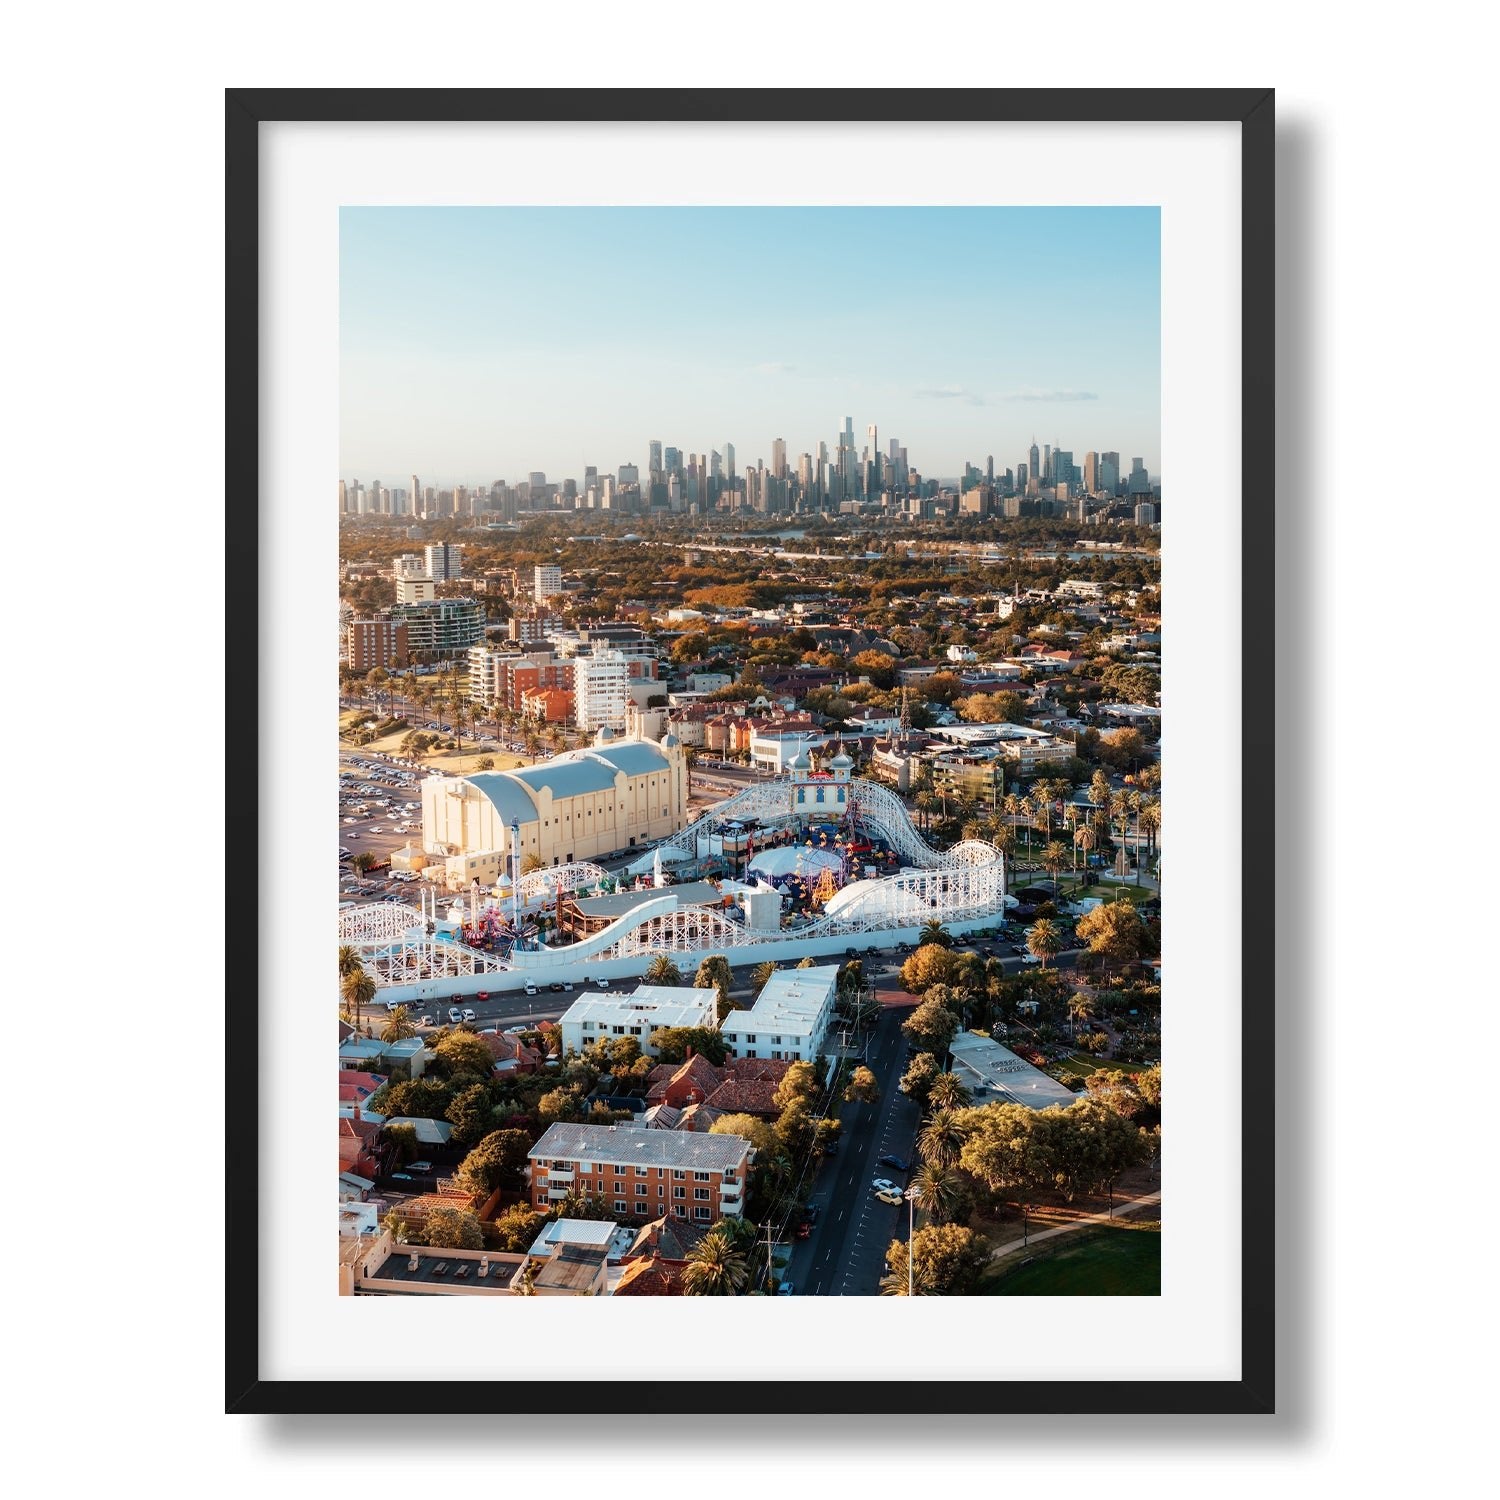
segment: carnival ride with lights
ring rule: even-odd
[[[572,971],[575,965],[641,964],[659,953],[681,958],[785,944],[827,954],[914,932],[933,919],[948,925],[978,925],[1003,913],[1008,903],[1004,854],[992,844],[969,838],[944,851],[927,844],[896,794],[880,784],[848,776],[848,759],[839,756],[832,773],[815,771],[805,757],[793,761],[788,774],[747,787],[680,832],[662,841],[627,868],[641,897],[632,908],[600,929],[566,941],[557,919],[564,901],[615,889],[617,882],[596,863],[569,864],[502,880],[490,895],[471,885],[467,900],[455,899],[444,917],[437,892],[424,892],[421,909],[402,903],[355,907],[339,914],[339,943],[354,946],[378,986],[408,986],[475,975],[512,976],[513,984]],[[747,878],[724,881],[725,905],[680,905],[669,883],[665,867],[702,868],[725,858]],[[756,849],[788,851],[780,875],[755,869]]]

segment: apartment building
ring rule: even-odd
[[[749,1010],[732,1010],[720,1026],[729,1058],[758,1058],[791,1061],[812,1061],[821,1055],[834,1012],[839,965],[833,964],[778,972],[768,981]]]
[[[641,984],[630,995],[588,992],[579,996],[560,1019],[563,1055],[570,1050],[580,1052],[598,1041],[626,1037],[635,1038],[646,1056],[657,1055],[649,1040],[653,1031],[665,1027],[715,1027],[717,1023],[717,989]]]
[[[530,1151],[527,1175],[532,1206],[543,1212],[573,1191],[601,1195],[617,1218],[642,1222],[667,1216],[703,1224],[743,1213],[751,1150],[749,1142],[738,1136],[597,1125],[557,1123],[551,1126]]]
[[[388,669],[405,667],[408,662],[408,631],[405,622],[385,617],[351,620],[346,629],[345,640],[346,660],[353,671],[364,672],[376,667]]]

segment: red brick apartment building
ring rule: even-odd
[[[667,1216],[700,1224],[743,1213],[751,1147],[742,1137],[615,1126],[556,1123],[550,1127],[529,1153],[528,1179],[533,1207],[543,1212],[574,1190],[601,1195],[610,1211],[621,1220],[644,1221]]]

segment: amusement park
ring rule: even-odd
[[[840,749],[822,766],[805,750],[779,776],[744,788],[678,831],[658,840],[615,874],[591,860],[574,861],[522,872],[523,836],[512,821],[502,870],[491,887],[474,880],[458,894],[423,886],[418,903],[369,904],[339,912],[339,943],[355,947],[388,1006],[559,981],[585,983],[639,977],[658,954],[689,965],[710,954],[725,954],[730,962],[795,961],[916,939],[923,925],[935,918],[956,934],[991,925],[1016,899],[1007,894],[1005,856],[995,845],[971,838],[943,851],[925,841],[895,792],[853,775],[852,760]]]

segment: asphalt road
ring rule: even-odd
[[[921,1114],[916,1104],[897,1089],[906,1065],[906,1044],[899,1027],[916,1002],[885,1006],[866,1050],[866,1063],[876,1075],[880,1102],[843,1107],[839,1155],[824,1163],[806,1201],[818,1205],[819,1219],[807,1241],[797,1242],[787,1272],[798,1296],[878,1295],[886,1251],[892,1238],[905,1238],[907,1218],[905,1209],[878,1201],[871,1186],[873,1177],[886,1177],[904,1189],[908,1175],[877,1164],[880,1154],[892,1154],[910,1162]]]

